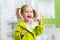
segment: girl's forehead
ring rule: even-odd
[[[26,6],[25,9],[26,10],[32,10],[34,9],[30,6]]]

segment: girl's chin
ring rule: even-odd
[[[33,19],[29,18],[28,21],[33,21]]]
[[[32,18],[28,18],[28,20],[32,20]]]

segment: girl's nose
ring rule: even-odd
[[[30,15],[30,12],[27,14]]]

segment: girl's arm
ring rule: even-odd
[[[43,34],[44,32],[44,24],[40,25],[39,23],[37,27],[36,25],[36,27],[33,32],[34,32],[36,36],[39,35]]]
[[[44,33],[44,24],[43,24],[41,19],[36,18],[35,20],[39,22],[39,23],[34,30],[34,32],[36,35],[40,35],[40,34]]]
[[[20,24],[19,22],[14,32],[14,36],[15,40],[21,40],[23,36],[24,36],[27,31],[22,29],[20,25]]]
[[[19,25],[20,24],[18,24],[14,32],[14,39],[17,40],[21,40],[21,35],[20,32],[21,34],[21,29]]]

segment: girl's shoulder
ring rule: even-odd
[[[23,21],[19,21],[18,24],[23,24],[25,22]]]
[[[25,26],[24,21],[20,21],[19,20],[18,25]]]
[[[19,27],[27,28],[26,27],[26,26],[24,22],[25,21],[19,21],[18,23]]]

